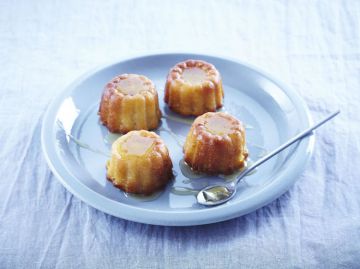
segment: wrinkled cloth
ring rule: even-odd
[[[211,0],[187,1],[99,1],[16,1],[2,0],[0,4],[0,256],[0,268],[360,268],[360,262],[360,123],[360,1],[217,1]],[[311,161],[294,186],[280,198],[262,208],[244,216],[220,223],[190,227],[167,227],[147,225],[128,221],[108,215],[93,208],[76,198],[64,188],[49,169],[41,150],[40,134],[43,115],[51,100],[75,79],[88,70],[102,64],[133,55],[164,51],[200,52],[233,57],[263,69],[299,92],[309,107],[315,121],[338,108],[342,111],[336,119],[320,128],[316,133],[316,143]]]

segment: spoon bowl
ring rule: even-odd
[[[226,202],[231,199],[232,199],[236,192],[236,188],[232,185],[211,185],[201,190],[197,195],[197,199],[198,203],[203,205],[212,206],[218,205]]]

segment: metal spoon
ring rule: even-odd
[[[312,131],[320,126],[340,113],[340,111],[338,110],[316,124],[300,133],[288,141],[257,161],[251,166],[244,170],[237,178],[237,179],[230,184],[218,185],[213,185],[206,187],[200,191],[197,195],[197,199],[198,203],[208,206],[213,206],[221,204],[233,198],[235,194],[237,189],[236,187],[240,180],[259,166],[277,154],[297,141],[300,140],[308,135],[312,134]]]

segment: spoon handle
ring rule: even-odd
[[[320,126],[340,113],[340,110],[337,111],[331,114],[319,122],[300,133],[274,150],[258,160],[250,167],[243,171],[238,177],[234,184],[235,185],[245,176],[252,171],[257,167],[271,158],[297,141],[312,133],[312,131]]]

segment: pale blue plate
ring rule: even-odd
[[[225,110],[244,122],[247,127],[247,140],[251,159],[255,160],[268,151],[275,148],[292,136],[310,125],[311,119],[306,104],[296,92],[280,83],[263,72],[238,61],[214,56],[175,53],[151,55],[124,60],[98,69],[78,79],[50,104],[44,118],[42,129],[42,144],[44,153],[51,169],[63,185],[76,196],[93,207],[112,215],[133,221],[151,224],[180,226],[204,224],[222,221],[240,216],[255,210],[269,203],[287,191],[303,172],[312,152],[314,137],[305,138],[300,142],[261,166],[256,173],[248,177],[240,183],[238,192],[235,198],[225,204],[215,207],[209,208],[198,205],[194,195],[179,195],[172,192],[173,188],[183,187],[192,189],[223,180],[220,176],[206,179],[187,180],[178,168],[182,157],[182,150],[179,144],[183,142],[190,125],[179,121],[180,117],[169,111],[163,101],[165,79],[170,67],[179,62],[190,58],[204,60],[214,64],[222,75],[225,93]],[[176,117],[174,121],[167,118],[162,119],[162,128],[156,131],[164,140],[170,151],[176,177],[155,200],[145,201],[130,197],[114,187],[105,178],[105,164],[111,143],[116,136],[110,135],[105,127],[99,123],[97,112],[100,99],[104,85],[115,76],[122,73],[133,73],[142,74],[153,80],[159,92],[160,107],[164,114]],[[66,135],[65,131],[82,143],[100,152],[94,152],[78,145],[73,139]],[[177,139],[164,129],[177,134]]]

